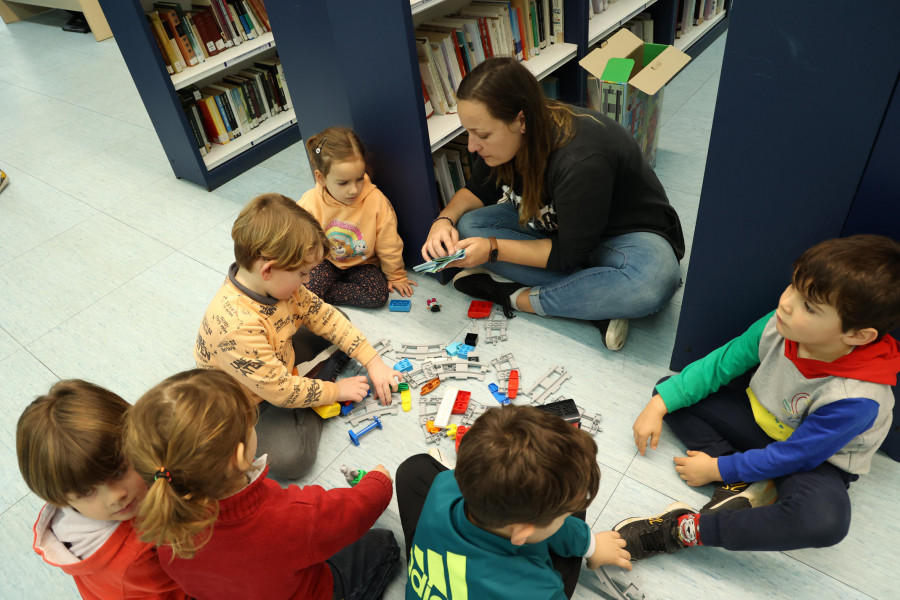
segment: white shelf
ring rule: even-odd
[[[272,32],[268,32],[258,37],[226,50],[209,58],[204,62],[194,66],[186,68],[180,73],[174,74],[171,77],[174,88],[178,90],[214,75],[226,68],[245,61],[250,58],[257,56],[276,45]]]
[[[723,11],[715,15],[710,19],[705,21],[698,26],[693,26],[690,31],[674,41],[674,45],[678,50],[685,51],[705,34],[708,30],[725,17],[727,11]]]
[[[547,75],[575,57],[577,52],[577,44],[554,44],[548,46],[538,55],[522,63],[539,81]],[[455,113],[446,115],[434,115],[427,119],[427,123],[432,153],[464,131],[458,117]]]
[[[609,5],[607,9],[601,13],[595,15],[588,21],[588,48],[599,42],[616,29],[650,6],[656,3],[656,0],[619,0],[614,4]]]
[[[297,124],[297,118],[293,109],[289,109],[267,119],[261,124],[247,133],[223,145],[213,144],[208,154],[202,157],[207,169],[211,170],[253,146],[258,144],[284,130]]]

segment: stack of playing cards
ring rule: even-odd
[[[465,249],[461,249],[452,254],[444,257],[440,257],[422,264],[418,265],[413,268],[414,272],[434,273],[443,269],[452,263],[465,257]]]

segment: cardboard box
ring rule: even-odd
[[[671,46],[660,44],[645,43],[627,29],[620,29],[578,63],[597,80],[588,79],[589,96],[594,98],[591,107],[617,121],[633,134],[650,166],[655,166],[658,137],[664,87],[691,59],[688,55]],[[600,106],[594,106],[599,97]]]

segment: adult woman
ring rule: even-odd
[[[615,122],[600,114],[546,99],[536,78],[523,66],[510,57],[486,60],[463,79],[458,92],[458,114],[469,135],[469,150],[478,154],[467,187],[456,193],[434,222],[421,252],[427,260],[464,248],[467,256],[458,266],[485,265],[486,269],[466,269],[454,278],[454,286],[468,295],[500,303],[509,316],[512,307],[528,312],[596,321],[608,349],[619,350],[625,342],[627,320],[656,312],[668,302],[679,284],[679,262],[685,251],[679,220],[662,187],[631,135]]]

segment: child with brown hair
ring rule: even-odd
[[[306,145],[317,186],[301,196],[300,205],[314,215],[323,228],[330,244],[330,251],[325,260],[312,271],[307,288],[325,301],[333,304],[369,308],[380,307],[386,303],[390,292],[395,291],[405,297],[413,295],[412,286],[418,284],[408,278],[402,257],[403,243],[397,232],[397,219],[393,208],[387,198],[371,181],[367,173],[366,152],[357,134],[347,127],[330,127],[308,139]]]
[[[869,471],[872,458],[890,429],[894,399],[891,386],[896,385],[900,362],[900,345],[888,333],[900,325],[900,243],[878,235],[859,235],[824,241],[809,249],[795,262],[791,283],[780,297],[776,309],[753,324],[746,332],[656,385],[656,392],[634,423],[634,440],[642,456],[648,444],[656,450],[664,420],[687,448],[687,456],[674,457],[675,470],[691,487],[717,483],[712,499],[698,511],[681,502],[671,505],[658,517],[625,519],[614,528],[621,533],[634,560],[698,545],[716,546],[734,550],[780,551],[836,545],[849,531],[851,510],[849,484]]]
[[[16,433],[16,446],[20,471],[28,487],[46,502],[34,526],[34,549],[48,564],[59,567],[73,578],[82,597],[88,600],[155,599],[181,600],[187,596],[161,568],[154,546],[139,540],[131,522],[148,487],[121,453],[122,426],[130,405],[119,396],[103,388],[81,380],[67,380],[56,383],[47,394],[34,400],[19,417]]]
[[[410,567],[406,598],[538,598],[559,600],[573,595],[583,557],[591,570],[607,564],[631,569],[624,541],[614,531],[592,534],[583,513],[597,495],[601,471],[596,461],[597,446],[590,435],[571,426],[560,418],[530,406],[509,406],[487,410],[474,424],[461,441],[455,471],[451,471],[427,454],[414,456],[401,463],[397,473],[398,503]]]
[[[256,197],[241,211],[232,229],[236,262],[229,269],[226,279],[206,310],[193,352],[198,367],[223,370],[251,392],[261,409],[257,429],[261,451],[269,455],[272,475],[297,480],[314,465],[323,421],[310,407],[325,406],[338,401],[362,401],[369,388],[365,376],[348,377],[334,382],[303,377],[308,371],[303,365],[333,345],[365,366],[373,387],[373,395],[387,405],[401,375],[387,366],[364,336],[341,312],[308,291],[305,285],[313,268],[321,262],[330,245],[316,219],[294,201],[279,194],[271,193]]]
[[[377,598],[396,569],[400,551],[390,531],[370,528],[389,504],[392,494],[392,480],[383,465],[376,466],[353,488],[326,490],[318,486],[282,488],[267,476],[266,456],[255,459],[257,406],[237,381],[222,372],[196,369],[171,376],[141,396],[130,413],[125,428],[125,451],[149,488],[137,518],[143,538],[158,545],[163,568],[194,598],[219,600],[255,598],[320,600]]]

